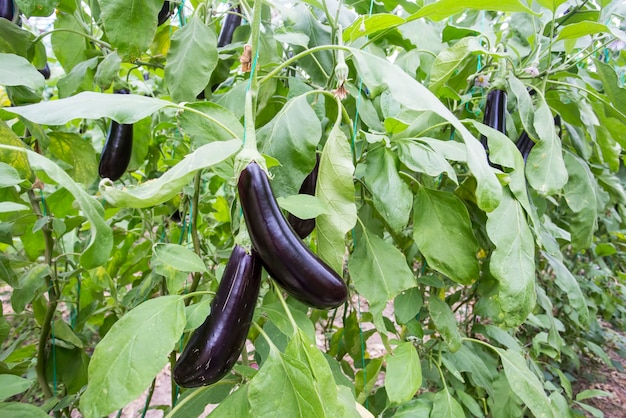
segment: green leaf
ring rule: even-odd
[[[77,91],[93,90],[93,79],[95,71],[99,61],[99,57],[94,57],[76,64],[69,73],[64,76],[57,81],[57,85],[59,93],[59,98],[65,98],[71,96]]]
[[[73,15],[63,11],[56,14],[54,22],[54,31],[51,36],[51,42],[53,51],[55,56],[67,74],[79,63],[87,60],[93,57],[93,50],[89,51],[87,44],[88,40],[83,36],[72,32],[76,32],[86,34],[85,28],[77,20]],[[56,31],[58,29],[62,30]]]
[[[342,272],[345,249],[344,239],[347,232],[353,228],[356,222],[356,206],[354,196],[355,191],[353,181],[354,167],[352,160],[350,145],[344,133],[335,125],[329,134],[321,156],[317,183],[316,194],[320,201],[328,209],[328,214],[322,214],[316,220],[319,256],[337,272]]]
[[[563,263],[562,261],[552,256],[546,252],[541,253],[545,257],[555,273],[556,278],[555,282],[560,289],[567,294],[569,303],[573,309],[575,309],[579,317],[573,319],[578,322],[578,318],[579,318],[581,324],[585,325],[589,323],[589,313],[585,296],[582,291],[577,280]]]
[[[192,146],[197,147],[215,141],[226,141],[234,139],[232,134],[224,129],[225,126],[237,136],[234,138],[243,138],[244,134],[244,129],[238,118],[227,109],[221,106],[211,102],[199,102],[186,104],[186,109],[191,109],[199,111],[209,116],[214,120],[209,119],[200,115],[193,111],[186,110],[178,115],[181,128],[191,140]],[[219,122],[222,126],[215,122]]]
[[[478,10],[483,10],[507,12],[517,12],[528,13],[535,16],[540,15],[530,9],[518,0],[468,0],[463,2],[459,2],[455,0],[440,0],[434,3],[430,4],[423,7],[417,12],[410,16],[407,21],[418,19],[424,17],[437,21],[445,19],[449,17],[465,11],[469,9]]]
[[[30,210],[29,206],[14,202],[0,202],[0,213],[4,213],[15,212]]]
[[[24,144],[16,134],[8,127],[4,121],[0,121],[0,161],[7,163],[17,172],[20,179],[31,179],[34,181],[33,173],[30,166],[27,155],[25,155],[22,151],[26,149]],[[21,149],[13,151],[2,147],[3,144]]]
[[[536,109],[534,120],[534,127],[540,139],[532,149],[527,159],[526,166],[526,173],[529,184],[536,190],[544,195],[551,195],[557,193],[567,182],[568,174],[563,159],[561,142],[555,131],[553,117],[547,104],[543,101],[540,106]]]
[[[523,211],[518,201],[513,198],[508,190],[506,190],[499,207],[487,215],[488,219],[486,224],[487,234],[496,247],[492,253],[489,265],[490,271],[498,281],[498,294],[497,299],[501,312],[501,318],[507,326],[516,326],[522,323],[535,306],[536,299],[535,292],[535,243]]]
[[[269,123],[259,130],[257,138],[260,143],[260,151],[275,158],[280,162],[281,166],[271,170],[274,175],[272,182],[272,188],[277,196],[292,195],[298,193],[302,182],[314,167],[316,162],[315,153],[322,134],[321,125],[313,109],[307,100],[307,96],[299,96],[290,100]]]
[[[480,143],[447,108],[444,104],[435,97],[430,90],[388,61],[358,49],[350,48],[359,74],[362,78],[364,83],[375,96],[384,90],[389,89],[392,96],[396,101],[410,109],[418,111],[431,111],[439,115],[452,124],[465,143],[467,151],[467,160],[469,168],[477,180],[476,197],[478,206],[483,210],[488,211],[495,209],[499,203],[502,190],[493,170],[488,166],[486,152]],[[465,8],[465,1],[460,7]]]
[[[112,327],[96,347],[89,365],[89,385],[80,400],[80,409],[85,417],[99,417],[110,413],[124,406],[139,396],[150,384],[153,379],[168,362],[168,355],[178,342],[185,326],[184,301],[180,296],[163,296],[144,302],[123,316]]]
[[[117,49],[121,56],[132,61],[140,58],[142,53],[150,46],[156,32],[157,24],[157,16],[163,4],[163,0],[108,0],[100,3],[102,21],[108,40],[113,47]]]
[[[248,418],[252,416],[252,413],[250,403],[248,399],[249,385],[243,385],[229,396],[225,400],[219,404],[217,408],[209,414],[209,416],[219,418],[223,417],[234,418]],[[189,417],[189,415],[184,415],[183,418]]]
[[[45,279],[51,272],[50,267],[46,264],[37,264],[29,269],[19,280],[19,287],[15,287],[11,295],[11,306],[15,313],[19,313],[23,312],[27,304],[32,302],[36,295],[38,290],[46,284]]]
[[[25,391],[31,387],[33,383],[33,380],[23,378],[18,376],[6,374],[0,374],[0,401],[4,400],[13,396],[21,393]]]
[[[446,302],[434,295],[430,295],[428,302],[428,307],[430,315],[436,328],[439,332],[448,346],[451,352],[454,352],[460,349],[462,345],[462,338],[458,328],[457,322],[454,314]]]
[[[12,402],[4,403],[6,402],[0,402],[0,415],[5,417],[18,418],[49,418],[49,415],[41,409],[33,405],[24,403]]]
[[[514,351],[495,348],[500,355],[507,380],[513,391],[521,399],[537,418],[552,417],[556,416],[552,408],[550,401],[546,395],[541,382],[529,369],[525,359],[518,353]]]
[[[402,405],[396,410],[394,414],[394,418],[430,418],[430,414],[432,409],[432,403],[423,399],[415,399],[411,401]]]
[[[399,176],[395,154],[384,146],[380,146],[367,153],[366,167],[364,174],[364,179],[368,189],[372,194],[374,206],[393,231],[400,231],[407,225],[411,211],[413,197],[411,191],[408,186]]]
[[[594,64],[597,69],[597,73],[604,87],[604,94],[608,97],[615,107],[623,112],[626,107],[626,90],[622,87],[615,71],[611,65],[602,62],[598,60],[594,60]],[[623,126],[623,123],[618,126]]]
[[[122,60],[115,50],[105,57],[99,65],[95,74],[94,79],[95,83],[101,88],[105,90],[109,88],[115,79],[119,72]]]
[[[49,150],[56,158],[69,164],[72,167],[66,171],[77,183],[81,183],[88,186],[98,179],[98,162],[96,157],[96,153],[90,141],[86,141],[79,134],[60,132],[50,132],[48,136],[50,140]]]
[[[602,390],[596,389],[589,389],[579,392],[576,396],[576,401],[581,401],[592,398],[607,397],[616,397],[613,393]]]
[[[422,290],[418,287],[413,287],[397,295],[394,300],[394,313],[398,323],[401,324],[405,324],[416,317],[422,307],[423,303]]]
[[[83,348],[83,343],[74,332],[66,322],[61,319],[54,321],[53,326],[55,338],[59,339],[73,345],[74,347]]]
[[[453,398],[447,388],[443,388],[445,389],[436,393],[433,398],[433,405],[430,417],[435,418],[465,418],[465,414],[462,407],[457,400]]]
[[[186,323],[185,327],[184,332],[192,331],[199,327],[206,319],[210,315],[210,310],[211,299],[206,297],[198,302],[191,305],[185,307],[185,311]]]
[[[420,252],[424,255],[430,267],[444,274],[460,284],[469,284],[478,278],[479,272],[477,253],[479,249],[477,241],[473,233],[468,211],[462,201],[452,193],[420,187],[416,195],[414,206],[414,221],[413,236]]]
[[[304,194],[299,194],[290,196],[277,198],[277,202],[281,208],[298,217],[301,219],[311,219],[323,214],[329,214],[329,210],[321,203],[320,199],[315,196]]]
[[[343,42],[353,42],[357,39],[363,36],[368,36],[379,31],[396,27],[405,23],[405,19],[394,14],[386,13],[381,13],[365,17],[365,16],[355,19],[353,23],[343,31]]]
[[[250,407],[256,417],[284,417],[297,416],[326,417],[322,403],[323,401],[318,391],[310,370],[303,362],[289,355],[280,353],[274,345],[270,344],[269,355],[258,372],[249,383],[248,396]]]
[[[452,46],[440,52],[433,63],[430,74],[430,80],[429,89],[436,94],[440,88],[457,72],[464,66],[467,58],[472,54],[476,52],[488,53],[481,45],[479,38],[470,36],[463,38]]]
[[[469,372],[473,381],[479,387],[484,389],[491,396],[495,396],[495,392],[493,384],[498,374],[496,370],[496,363],[495,359],[491,362],[483,360],[474,346],[467,344],[462,344],[459,350],[453,353],[446,354],[446,357],[454,366],[459,372]]]
[[[189,249],[181,245],[173,244],[160,244],[155,246],[154,250],[155,254],[153,258],[153,262],[165,264],[170,266],[177,270],[187,272],[208,272],[202,259],[195,253]]]
[[[15,186],[19,184],[23,181],[20,176],[18,172],[15,168],[10,165],[0,161],[0,188],[5,188]],[[0,129],[2,129],[2,125],[0,125]]]
[[[541,6],[546,8],[550,10],[554,13],[558,7],[559,6],[567,1],[568,0],[537,0],[537,1]]]
[[[241,147],[241,140],[233,140],[225,142],[215,142],[207,144],[199,148],[192,153],[185,156],[185,158],[157,179],[149,181],[139,185],[120,189],[110,186],[103,186],[102,195],[109,204],[118,207],[144,208],[157,205],[167,201],[179,193],[181,189],[191,181],[196,171],[207,168],[220,163],[234,155]]]
[[[31,65],[29,61],[22,57],[14,54],[8,54],[0,53],[0,85],[11,86],[25,86],[34,90],[41,91],[45,85],[45,81],[42,75]]]
[[[175,405],[165,417],[168,418],[182,418],[197,417],[202,415],[205,409],[208,404],[221,404],[223,400],[227,397],[230,391],[234,386],[233,382],[226,379],[223,379],[210,386],[206,386],[191,390],[185,391],[183,395],[179,398]],[[233,417],[238,415],[227,414],[223,416]],[[245,388],[240,392],[246,392]],[[247,399],[244,398],[247,406]],[[238,395],[234,395],[233,398]]]
[[[35,123],[50,125],[63,125],[72,120],[80,118],[95,119],[105,117],[113,119],[119,123],[126,124],[131,124],[138,121],[164,107],[173,105],[170,102],[150,97],[132,94],[127,95],[121,94],[108,94],[92,92],[83,92],[71,97],[53,101],[48,101],[25,106],[6,108],[4,110],[17,114]]]
[[[593,241],[593,235],[598,226],[597,219],[597,200],[593,182],[595,181],[593,174],[590,170],[587,163],[572,153],[567,151],[565,154],[565,162],[569,176],[569,178],[563,189],[565,199],[569,208],[574,212],[574,215],[567,220],[570,225],[571,241],[574,248],[579,249],[585,249],[590,247]]]
[[[399,140],[395,141],[398,146],[399,159],[410,169],[417,172],[426,174],[432,177],[437,177],[444,172],[454,183],[458,184],[458,180],[454,169],[442,154],[436,151],[427,144],[421,141],[425,138],[421,138],[417,141],[409,140]]]
[[[587,21],[578,22],[564,26],[558,34],[556,40],[577,39],[584,36],[591,35],[596,35],[600,33],[610,33],[609,28],[605,25],[597,22]]]
[[[205,89],[217,64],[218,58],[216,32],[204,23],[198,14],[194,15],[185,26],[175,32],[171,39],[171,44],[167,56],[167,63],[165,67],[165,83],[174,101],[194,101],[199,93]]]
[[[51,15],[54,11],[55,7],[59,4],[60,0],[15,0],[20,11],[22,13],[27,17],[36,16],[43,17],[47,17]]]
[[[26,153],[31,166],[35,169],[44,171],[50,178],[69,191],[74,197],[80,208],[91,224],[91,235],[88,243],[81,256],[80,261],[83,267],[87,269],[102,265],[108,260],[113,244],[113,235],[111,229],[103,218],[103,209],[101,204],[91,196],[86,193],[79,185],[75,183],[69,175],[53,162],[45,157],[37,153],[27,149],[22,149],[6,146],[0,144],[0,148],[10,149],[14,151],[21,151]]]
[[[393,245],[367,230],[359,228],[355,245],[355,249],[348,263],[348,268],[358,293],[368,300],[370,307],[370,312],[376,317],[380,316],[387,302],[402,292],[415,286],[416,284],[414,276],[406,261],[405,256]]]
[[[509,74],[508,81],[510,89],[517,101],[518,111],[523,128],[532,138],[538,138],[533,124],[534,122],[534,110],[531,97],[525,85],[513,74]]]
[[[295,330],[281,303],[277,302],[272,304],[263,305],[262,309],[277,328],[284,334],[289,337],[293,335],[295,331],[302,332],[308,339],[313,340],[315,337],[315,326],[304,312],[294,309],[290,309],[291,314],[299,330]]]
[[[422,383],[422,373],[420,361],[416,348],[409,342],[403,342],[394,349],[393,354],[386,354],[386,371],[384,385],[390,402],[399,404],[411,400],[419,389]]]

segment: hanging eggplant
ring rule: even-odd
[[[339,275],[319,258],[300,240],[283,215],[274,196],[266,173],[254,160],[241,172],[238,182],[239,197],[246,225],[254,247],[258,252],[263,265],[270,275],[286,292],[310,306],[323,309],[336,307],[344,303],[347,297],[347,286]]]
[[[114,181],[118,180],[124,173],[129,165],[132,153],[133,131],[133,124],[121,124],[112,120],[100,158],[99,169],[99,174],[101,178],[108,178]],[[116,94],[129,94],[128,90],[123,89],[115,91]]]
[[[214,298],[211,303],[210,313],[202,325],[195,330],[174,367],[173,376],[179,386],[188,388],[209,385],[218,381],[230,371],[240,354],[245,343],[251,323],[261,283],[261,264],[254,250],[249,255],[243,247],[236,245],[231,254]]]
[[[289,214],[287,220],[298,236],[302,239],[306,238],[311,233],[315,227],[315,219],[301,219],[292,214]],[[316,163],[313,169],[304,180],[299,190],[299,194],[315,195],[316,184],[318,175],[320,159],[319,154],[316,154]]]
[[[241,9],[239,5],[237,5],[229,10],[229,11],[224,19],[223,23],[218,39],[217,46],[222,47],[231,43],[234,31],[240,25],[242,20],[241,13]]]
[[[170,10],[170,1],[164,1],[163,5],[161,9],[158,14],[158,26],[160,26],[166,22],[168,20],[172,13]]]

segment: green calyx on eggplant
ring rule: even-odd
[[[186,388],[210,385],[218,381],[230,371],[240,354],[247,338],[260,288],[261,278],[261,263],[253,249],[249,255],[243,247],[236,245],[231,254],[214,298],[211,303],[211,311],[203,324],[194,331],[174,367],[173,376],[178,385]]]
[[[170,9],[170,1],[164,1],[163,5],[161,9],[158,14],[158,26],[160,26],[166,22],[168,20],[172,13]]]
[[[507,96],[506,90],[494,89],[488,92],[485,108],[483,122],[486,125],[506,135],[506,118]],[[481,135],[480,141],[486,150],[488,150],[487,139],[484,135]],[[490,162],[490,165],[497,166]]]
[[[133,124],[121,124],[112,120],[100,158],[99,169],[99,174],[101,178],[108,178],[113,181],[118,180],[124,173],[128,167],[132,154],[133,132]],[[129,94],[129,90],[124,89],[115,91],[115,94]]]
[[[339,275],[330,267],[315,255],[300,239],[284,217],[276,201],[266,173],[256,162],[252,161],[241,171],[238,181],[238,193],[249,236],[265,268],[269,274],[286,292],[308,305],[322,309],[335,308],[346,301],[348,293],[347,286]]]
[[[217,46],[222,47],[231,43],[234,31],[240,25],[242,20],[241,13],[241,9],[239,5],[229,9],[229,11],[224,19],[222,27],[219,34],[218,39]]]
[[[315,219],[302,219],[292,214],[288,214],[287,220],[298,236],[302,239],[306,238],[311,233],[315,227]],[[320,159],[319,154],[316,154],[316,163],[313,169],[304,180],[299,190],[299,194],[315,195],[316,184],[318,175]]]

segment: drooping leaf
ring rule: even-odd
[[[570,229],[572,245],[577,249],[584,249],[589,247],[592,243],[593,239],[593,235],[597,227],[597,199],[593,184],[594,178],[586,162],[581,159],[570,152],[565,152],[565,162],[569,176],[569,178],[563,189],[565,199],[567,204],[574,214],[568,221],[570,225]]]
[[[105,117],[110,118],[122,124],[132,124],[150,115],[163,107],[171,105],[171,102],[145,96],[130,94],[108,94],[92,92],[83,92],[74,96],[63,99],[16,107],[7,108],[3,110],[17,114],[35,123],[49,125],[62,125],[74,119],[82,118],[89,119],[95,119]]]
[[[548,262],[554,271],[556,278],[555,282],[560,289],[568,295],[569,304],[576,310],[579,318],[573,318],[584,325],[589,323],[589,313],[585,296],[582,291],[577,280],[572,274],[568,268],[564,265],[562,261],[549,254],[546,252],[542,252],[542,254],[548,261]]]
[[[356,288],[359,293],[368,300],[371,311],[377,321],[387,302],[403,291],[414,287],[416,283],[412,272],[406,262],[405,256],[393,245],[367,230],[359,228],[354,252],[350,258],[348,268]]]
[[[454,314],[448,305],[443,300],[433,294],[428,301],[428,305],[429,313],[434,323],[437,330],[441,335],[452,353],[460,349],[462,345],[462,340]]]
[[[414,206],[414,218],[413,236],[420,251],[424,256],[431,267],[461,284],[469,284],[478,278],[479,269],[477,255],[478,249],[478,243],[473,233],[468,211],[460,199],[451,193],[421,187],[416,195]]]
[[[298,193],[302,182],[314,167],[316,161],[315,156],[316,149],[322,134],[321,125],[313,109],[307,100],[307,96],[299,96],[290,100],[269,123],[259,130],[257,138],[260,143],[261,152],[275,158],[280,162],[280,166],[271,170],[273,174],[272,187],[276,196],[284,196]]]
[[[56,57],[66,73],[70,72],[74,66],[91,58],[90,52],[87,46],[87,39],[79,33],[86,33],[85,28],[78,21],[75,16],[64,11],[59,11],[54,21],[54,31],[51,36],[51,42],[55,57]]]
[[[445,388],[441,391],[436,393],[433,399],[433,405],[430,417],[432,418],[436,417],[447,418],[464,418],[465,414],[462,407],[454,397],[450,394],[449,389]]]
[[[354,190],[353,176],[355,168],[352,162],[350,145],[345,135],[336,125],[330,133],[321,155],[316,192],[316,195],[329,212],[321,215],[316,219],[316,225],[318,237],[318,255],[337,272],[341,272],[343,268],[343,259],[345,252],[345,244],[344,240],[346,233],[352,229],[356,222],[356,206],[354,198]]]
[[[118,207],[124,207],[143,208],[153,206],[164,202],[170,199],[178,193],[184,185],[188,184],[196,171],[210,167],[219,163],[234,155],[241,146],[241,141],[237,140],[222,142],[214,142],[204,145],[185,157],[182,161],[173,167],[160,177],[136,186],[121,189],[111,186],[105,186],[101,193],[109,204]]]
[[[38,91],[42,90],[45,81],[42,75],[23,57],[13,54],[8,54],[0,53],[0,85],[11,86],[25,86]]]
[[[409,342],[403,342],[394,349],[393,353],[386,356],[386,361],[385,388],[390,401],[398,404],[409,401],[415,394],[420,387],[422,382],[422,373],[420,361],[416,348]]]
[[[108,40],[118,51],[122,57],[129,58],[131,62],[141,57],[142,53],[148,48],[155,35],[157,26],[157,15],[163,4],[162,0],[108,0],[100,3],[102,21]]]
[[[80,409],[85,417],[99,417],[110,413],[124,406],[139,396],[150,384],[153,379],[167,363],[169,354],[178,342],[185,326],[184,301],[180,296],[162,296],[143,303],[120,318],[97,345],[89,365],[89,385],[80,400]]]
[[[243,138],[243,128],[238,118],[225,108],[214,103],[210,102],[199,102],[186,105],[186,108],[197,110],[211,117],[213,121],[203,117],[192,111],[186,111],[179,113],[179,117],[181,128],[190,138],[193,146],[198,147],[214,141],[226,141],[238,138]],[[224,127],[228,128],[235,136],[228,132]]]
[[[95,83],[103,89],[108,89],[112,84],[120,69],[122,59],[116,51],[113,51],[104,58],[100,63],[95,74],[94,79]]]
[[[368,36],[379,31],[396,27],[405,22],[405,19],[397,15],[389,13],[381,13],[357,19],[348,27],[343,30],[343,42],[353,42],[357,39],[363,36]]]
[[[534,287],[535,283],[535,245],[533,237],[520,204],[511,195],[507,189],[503,195],[500,206],[494,211],[488,214],[486,229],[489,237],[496,247],[491,256],[489,267],[492,274],[498,281],[498,302],[501,312],[501,318],[507,326],[516,326],[523,322],[534,307],[536,299]]]
[[[398,146],[399,158],[407,167],[414,171],[426,174],[432,177],[436,177],[444,173],[454,182],[458,184],[456,173],[453,168],[443,155],[436,151],[424,142],[422,137],[419,141],[401,140],[397,141]]]

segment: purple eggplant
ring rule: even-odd
[[[306,238],[313,230],[315,227],[315,219],[301,219],[289,213],[287,220],[298,236],[302,239]],[[320,158],[318,154],[316,154],[316,163],[313,169],[304,180],[299,190],[299,194],[315,195],[316,184],[318,175]]]
[[[99,174],[101,178],[108,178],[115,181],[121,177],[128,167],[132,154],[133,132],[133,124],[121,124],[112,120],[100,158],[99,169]],[[129,94],[128,90],[123,89],[114,92],[117,94]]]

